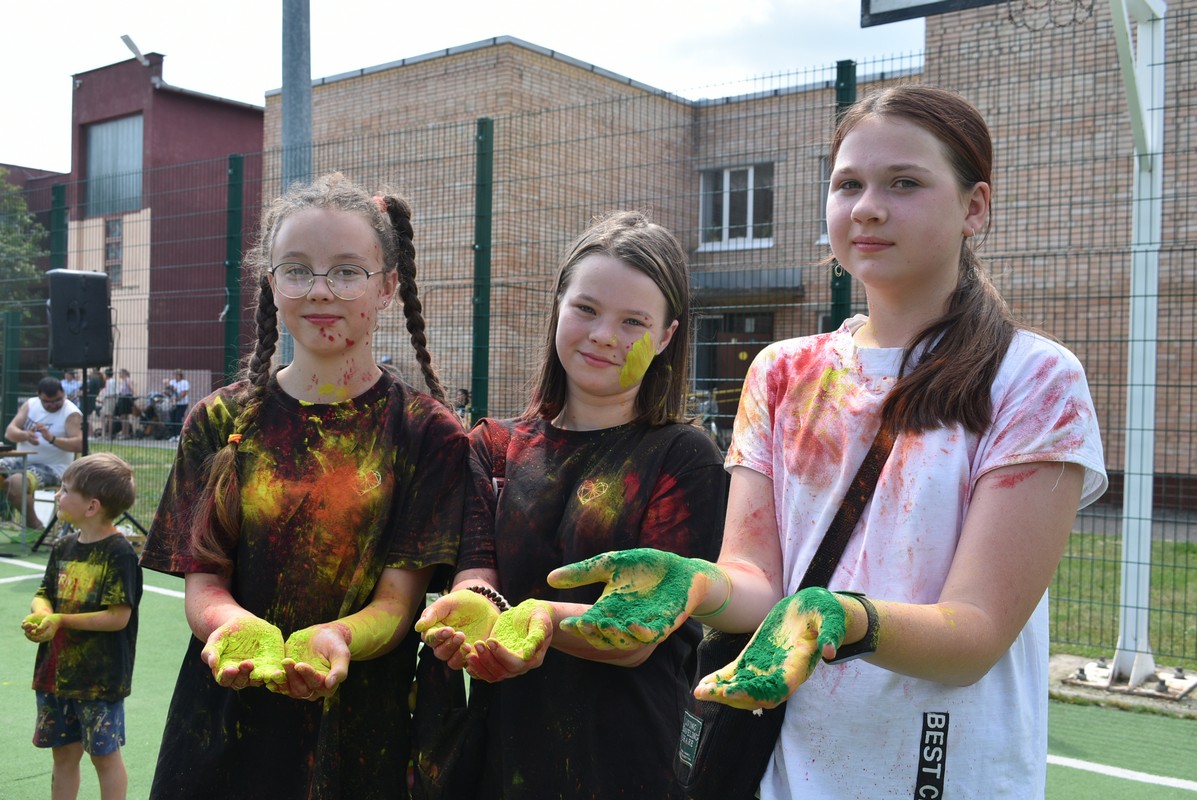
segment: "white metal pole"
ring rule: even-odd
[[[1136,20],[1137,53],[1130,39],[1127,3],[1122,0],[1111,0],[1111,14],[1119,61],[1127,96],[1136,154],[1132,206],[1132,226],[1127,373],[1127,399],[1122,533],[1123,541],[1119,635],[1110,675],[1111,684],[1125,677],[1130,688],[1140,685],[1156,668],[1149,641],[1150,581],[1153,511],[1157,343],[1158,275],[1162,204],[1164,85],[1165,74],[1164,3],[1158,0],[1130,0],[1130,13]]]

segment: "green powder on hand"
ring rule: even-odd
[[[539,628],[531,629],[531,617],[538,608],[544,608],[551,616],[551,606],[546,602],[533,599],[528,599],[500,615],[491,632],[491,640],[500,644],[510,652],[525,661],[531,658],[544,640],[545,631]]]
[[[798,615],[812,615],[807,622],[807,634],[816,641],[808,663],[808,672],[813,671],[822,655],[823,646],[828,643],[838,647],[845,637],[845,618],[839,602],[831,592],[819,587],[811,587],[784,599],[773,608],[762,623],[757,635],[738,661],[732,679],[718,682],[735,692],[743,692],[755,700],[779,703],[786,699],[791,691],[785,680],[784,664],[792,649],[785,629],[786,619],[791,606]]]

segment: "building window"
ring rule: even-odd
[[[142,204],[143,128],[141,115],[136,115],[88,126],[86,137],[87,214],[94,217],[140,209]]]
[[[110,286],[117,287],[122,285],[123,246],[122,240],[123,228],[122,218],[106,219],[105,224],[105,270],[109,277]]]
[[[701,171],[701,249],[709,249],[772,247],[773,233],[773,206],[774,166],[771,162]]]

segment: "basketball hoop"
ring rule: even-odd
[[[1062,28],[1086,22],[1092,15],[1094,10],[1094,0],[1010,0],[1008,7],[1008,18],[1014,25],[1034,31],[1040,31],[1049,28]]]

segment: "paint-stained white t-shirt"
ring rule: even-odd
[[[784,727],[760,790],[763,800],[790,798],[1042,798],[1046,769],[1048,634],[1046,594],[1011,648],[983,679],[968,687],[954,687],[900,675],[858,660],[838,665],[821,664],[788,701]],[[958,425],[913,435],[899,435],[876,488],[830,582],[830,589],[859,591],[880,599],[923,604],[938,602],[978,478],[996,468],[1030,462],[1071,462],[1085,467],[1081,508],[1097,499],[1107,487],[1102,446],[1084,370],[1071,351],[1043,337],[1020,330],[1012,342],[992,387],[994,422],[985,436],[972,435]],[[786,592],[795,590],[875,435],[883,401],[897,378],[902,350],[856,347],[851,334],[867,320],[857,316],[832,333],[774,343],[757,356],[746,379],[727,465],[746,467],[772,478]]]

